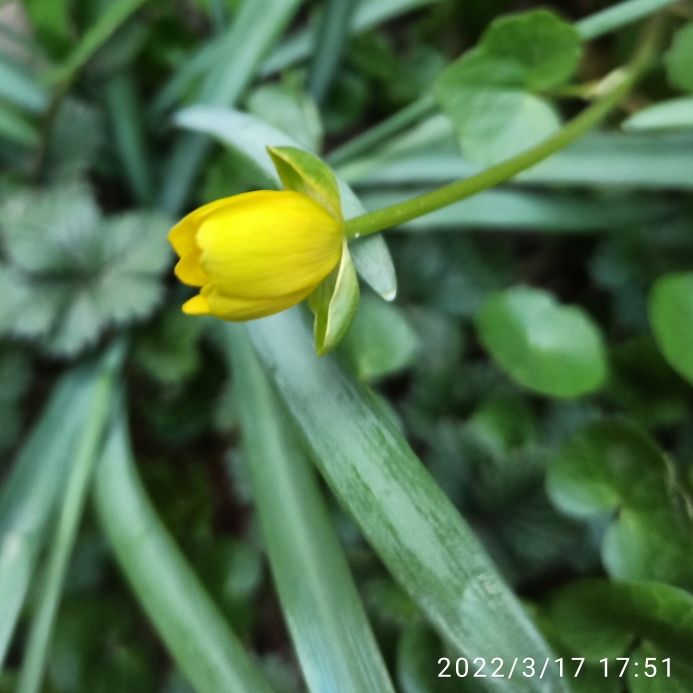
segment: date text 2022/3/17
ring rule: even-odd
[[[566,676],[575,678],[579,676],[585,662],[585,658],[559,659],[536,662],[531,658],[516,658],[506,661],[499,657],[491,658],[488,664],[485,658],[478,657],[471,661],[465,658],[459,658],[453,662],[444,656],[437,661],[442,668],[437,676],[441,678],[457,677],[462,678],[469,676],[477,678],[511,678],[515,675],[530,678],[537,676],[543,678],[549,667],[555,667],[560,677]],[[650,678],[657,676],[671,677],[671,659],[644,658],[642,662],[635,658],[621,657],[613,659],[604,658],[594,663],[601,667],[604,677],[643,676]]]

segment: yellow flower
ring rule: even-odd
[[[169,241],[181,259],[175,267],[176,276],[185,284],[202,287],[200,293],[183,304],[183,312],[190,314],[211,314],[226,320],[241,321],[263,317],[288,308],[308,296],[337,264],[341,257],[343,237],[343,223],[335,219],[320,205],[304,194],[292,191],[258,191],[221,199],[199,208],[181,220],[168,234]]]

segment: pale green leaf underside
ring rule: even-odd
[[[333,356],[315,357],[312,337],[296,308],[247,325],[257,351],[308,445],[319,468],[342,505],[352,515],[368,541],[390,571],[454,648],[468,657],[495,655],[512,661],[518,651],[542,661],[551,655],[510,590],[505,586],[476,538],[373,397],[342,371]],[[542,679],[494,680],[494,691],[519,693],[561,693],[567,689],[553,671]]]
[[[622,128],[627,131],[639,131],[693,128],[693,97],[684,97],[662,101],[654,105],[647,107],[625,120],[622,124]]]

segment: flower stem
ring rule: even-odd
[[[346,233],[348,238],[363,237],[406,222],[471,196],[506,180],[531,167],[563,148],[600,122],[609,112],[632,88],[639,78],[652,64],[659,50],[660,22],[655,20],[650,25],[636,54],[629,64],[611,73],[602,82],[603,95],[555,134],[537,145],[509,159],[462,180],[457,181],[420,196],[346,221]]]

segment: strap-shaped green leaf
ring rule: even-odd
[[[333,174],[330,168],[318,158],[301,149],[293,147],[267,147],[281,181],[285,189],[303,193],[324,207],[332,217],[341,222],[342,216],[339,191]]]
[[[357,276],[349,252],[347,241],[344,238],[341,259],[339,264],[314,291],[309,298],[309,306],[315,315],[314,330],[315,349],[318,356],[322,356],[336,347],[349,329],[358,308],[359,296],[359,286]]]
[[[91,384],[96,375],[94,367],[83,366],[66,374],[57,384],[38,421],[21,450],[10,475],[4,485],[0,499],[0,665],[1,669],[24,598],[49,527],[49,519],[63,485],[74,437],[83,423]]]
[[[26,652],[22,665],[16,693],[40,693],[49,650],[69,564],[80,523],[95,464],[99,456],[112,405],[117,376],[125,353],[125,343],[117,342],[101,357],[97,370],[97,375],[89,385],[89,405],[79,433],[75,438],[67,485],[56,522],[54,538],[50,548],[39,598],[30,628]]]
[[[313,472],[300,446],[285,410],[275,393],[256,356],[244,326],[228,324],[226,331],[234,378],[234,391],[238,399],[241,428],[252,493],[282,608],[309,690],[313,693],[332,693],[336,690],[375,693],[393,693],[393,688],[372,632]]]
[[[552,656],[549,649],[461,516],[415,455],[399,431],[367,391],[343,371],[333,357],[315,358],[312,346],[312,338],[298,310],[294,309],[247,325],[256,349],[314,456],[316,464],[345,509],[350,513],[375,551],[447,641],[469,658],[488,657],[490,652],[508,662],[522,655],[543,662]],[[507,693],[561,693],[568,689],[553,669],[548,669],[544,678],[485,679],[489,690]]]
[[[238,693],[271,693],[271,689],[200,583],[194,572],[156,514],[138,476],[132,460],[124,413],[121,412],[111,431],[95,477],[95,501],[101,524],[119,563],[135,593],[179,667],[198,693],[218,693],[223,690]]]

